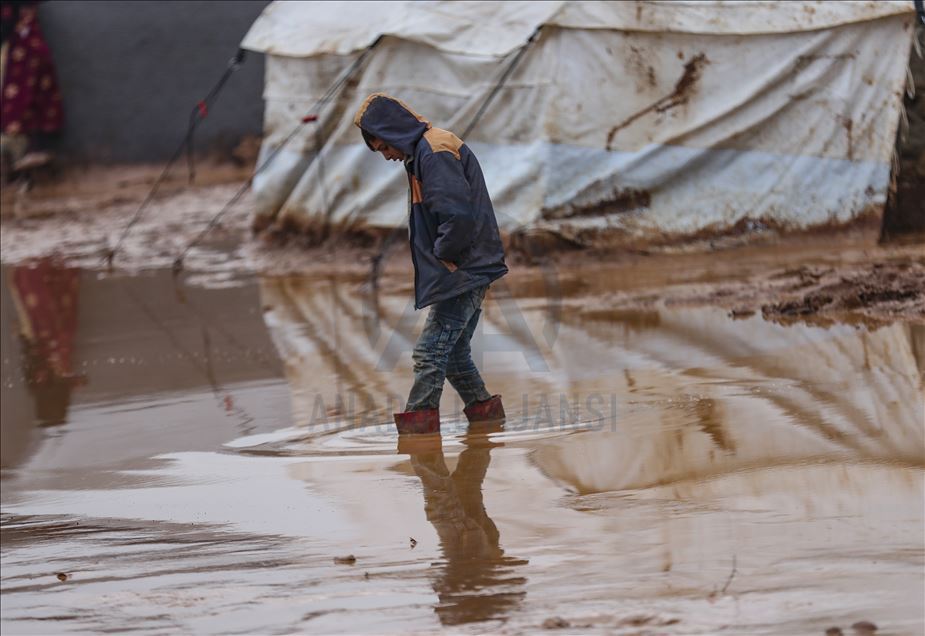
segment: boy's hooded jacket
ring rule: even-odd
[[[415,273],[415,308],[419,309],[489,283],[507,273],[502,242],[491,202],[477,158],[462,141],[450,132],[433,127],[401,101],[378,92],[368,97],[357,112],[354,122],[361,130],[367,144],[372,150],[371,139],[375,137],[399,150],[406,156],[405,165],[409,180],[411,207],[409,218],[411,250]],[[440,260],[455,263],[459,268],[452,273]]]

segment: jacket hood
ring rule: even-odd
[[[431,124],[400,100],[383,93],[374,93],[367,98],[358,110],[354,120],[355,125],[360,128],[367,146],[372,150],[371,138],[376,137],[397,149],[409,157],[413,157],[415,147],[425,131],[431,128]]]

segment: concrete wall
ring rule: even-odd
[[[40,6],[40,22],[54,57],[66,112],[65,130],[56,147],[68,159],[88,161],[156,161],[168,158],[184,135],[190,110],[214,86],[248,29],[266,5],[266,0],[225,1],[44,1]],[[213,110],[197,130],[196,145],[201,150],[233,147],[244,134],[260,134],[262,127],[263,55],[249,53],[243,67],[232,76]]]

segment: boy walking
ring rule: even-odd
[[[501,396],[489,393],[471,357],[470,343],[481,313],[480,307],[490,283],[507,273],[503,248],[493,208],[478,161],[468,146],[451,132],[435,128],[400,100],[377,92],[365,99],[354,119],[368,147],[390,161],[403,161],[407,173],[411,197],[409,223],[411,251],[415,281],[415,308],[432,307],[414,351],[414,382],[404,412],[393,414],[399,433],[423,433],[440,431],[439,404],[445,379],[449,380],[466,405],[464,411],[470,422],[504,418]]]

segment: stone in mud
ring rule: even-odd
[[[638,614],[629,616],[622,619],[616,624],[621,627],[626,626],[634,627],[651,626],[668,626],[677,624],[681,622],[679,618],[662,618],[655,615]]]
[[[354,565],[357,560],[355,556],[351,554],[351,555],[342,556],[338,557],[334,557],[334,563],[341,565]]]
[[[871,622],[867,621],[860,621],[855,623],[851,626],[857,636],[871,636],[878,630],[877,626]]]
[[[55,574],[58,580],[63,582],[68,580],[69,576],[67,573],[60,572]]]
[[[813,295],[808,295],[802,299],[792,301],[766,305],[762,306],[763,315],[774,314],[785,316],[809,315],[818,313],[820,309],[829,304],[834,300],[831,296]]]
[[[550,617],[545,620],[541,626],[545,629],[562,629],[570,627],[570,623],[566,620],[560,617]]]
[[[825,631],[825,636],[843,636],[843,631],[838,627],[830,627]]]

